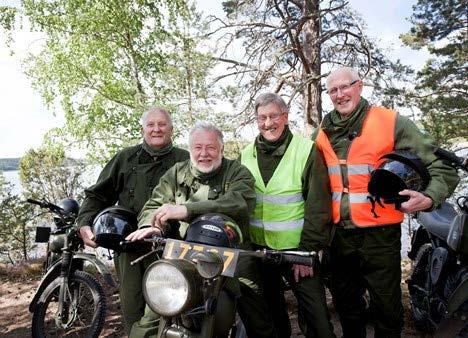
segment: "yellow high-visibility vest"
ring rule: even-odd
[[[304,221],[304,201],[302,193],[302,175],[308,158],[314,142],[299,135],[294,135],[287,149],[266,187],[263,181],[258,165],[257,152],[253,143],[244,148],[241,154],[241,163],[249,169],[255,178],[255,187],[257,198],[254,213],[250,218],[249,227],[250,237],[253,243],[275,249],[290,249],[298,247]]]

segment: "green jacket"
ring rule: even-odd
[[[179,163],[167,171],[160,180],[149,199],[144,206],[138,218],[140,227],[146,226],[151,223],[152,216],[157,208],[166,203],[185,205],[188,211],[188,217],[181,225],[180,234],[183,238],[189,222],[196,217],[206,213],[222,213],[234,219],[240,227],[244,237],[244,242],[248,242],[248,217],[255,205],[254,179],[248,170],[238,162],[223,158],[221,166],[212,173],[197,177],[191,169],[190,160]]]
[[[445,164],[433,154],[436,146],[433,140],[427,135],[422,133],[419,129],[409,118],[397,114],[394,133],[395,146],[394,150],[401,150],[410,151],[418,155],[426,166],[432,179],[424,192],[434,201],[434,207],[438,207],[454,190],[459,180],[457,173],[453,168]],[[361,99],[361,102],[356,111],[344,120],[335,109],[329,114],[324,117],[321,127],[327,135],[334,150],[339,158],[346,158],[350,146],[352,141],[350,135],[357,136],[360,134],[365,117],[370,107],[365,99]],[[341,216],[341,224],[347,228],[351,228],[355,227],[351,221],[349,215],[349,201],[345,196],[342,200],[340,212]],[[347,174],[344,169],[343,176],[343,183],[347,186]],[[314,140],[318,132],[317,130],[312,137]]]
[[[302,192],[304,200],[304,223],[299,244],[299,250],[319,250],[329,245],[331,238],[331,196],[327,171],[322,154],[316,150],[315,143],[308,157],[302,176]],[[288,127],[281,138],[283,141],[273,146],[274,150],[270,151],[262,151],[258,146],[258,137],[256,143],[259,169],[265,185],[268,183],[291,141],[292,135]]]
[[[106,165],[100,174],[97,183],[85,190],[85,199],[81,206],[77,221],[78,226],[91,225],[95,216],[102,210],[117,203],[119,205],[128,208],[138,214],[143,206],[150,196],[153,189],[158,183],[162,175],[177,162],[183,161],[189,158],[189,154],[186,150],[175,147],[167,154],[154,158],[143,149],[142,144],[126,148],[117,153]]]

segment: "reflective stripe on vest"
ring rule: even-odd
[[[317,147],[322,151],[328,170],[332,195],[332,210],[334,223],[338,223],[340,219],[340,211],[342,198],[349,198],[350,217],[355,225],[361,227],[369,227],[395,223],[400,223],[403,219],[403,213],[395,209],[394,204],[386,204],[382,207],[375,203],[375,213],[379,216],[376,218],[371,211],[372,205],[367,188],[371,171],[376,167],[381,156],[392,151],[394,147],[394,135],[396,116],[396,112],[382,107],[371,107],[365,118],[360,135],[354,138],[348,150],[348,155],[346,159],[338,159],[325,132],[321,128],[316,139]],[[347,171],[348,187],[344,187],[342,177],[342,166],[346,166]]]
[[[302,193],[290,195],[281,196],[279,195],[266,195],[258,193],[256,195],[256,199],[257,203],[263,203],[264,201],[269,202],[275,204],[285,204],[290,203],[299,202],[303,201],[303,198]]]
[[[298,247],[303,226],[304,208],[304,202],[302,194],[302,175],[313,144],[313,142],[300,136],[294,135],[287,149],[273,175],[265,187],[258,165],[256,150],[253,143],[248,145],[241,153],[241,163],[249,169],[255,178],[255,187],[257,198],[256,206],[253,214],[250,218],[250,236],[253,243],[275,249],[289,249]]]

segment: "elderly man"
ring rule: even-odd
[[[91,226],[94,218],[101,210],[116,204],[131,210],[138,214],[154,188],[163,174],[176,163],[188,159],[189,155],[187,151],[173,146],[171,140],[173,129],[172,122],[168,111],[162,108],[150,108],[141,117],[143,141],[141,144],[121,150],[109,161],[100,174],[96,184],[85,190],[85,197],[76,222],[80,227],[80,233],[86,245],[96,247]],[[113,257],[119,282],[121,306],[126,327],[129,332],[133,324],[141,318],[144,312],[145,304],[141,286],[141,282],[145,268],[145,262],[131,266],[130,262],[138,257],[140,253],[120,253]]]
[[[317,146],[323,153],[328,168],[333,196],[332,210],[335,233],[331,246],[332,262],[331,290],[335,306],[339,315],[345,338],[366,338],[365,302],[363,296],[367,288],[370,295],[370,305],[375,327],[375,337],[400,337],[403,324],[403,309],[401,299],[401,269],[400,265],[401,233],[400,224],[403,219],[403,211],[408,213],[435,208],[452,192],[458,181],[457,173],[434,156],[435,147],[430,139],[420,131],[409,119],[399,115],[396,111],[371,105],[361,96],[363,84],[357,72],[351,68],[341,68],[332,72],[327,79],[327,91],[335,109],[325,117],[318,131],[316,139]],[[410,198],[402,204],[399,210],[392,204],[375,205],[375,213],[386,217],[375,217],[374,213],[362,211],[370,209],[371,199],[361,199],[367,191],[367,183],[370,178],[369,168],[375,168],[381,155],[394,150],[409,151],[419,156],[428,169],[431,179],[424,192],[404,190],[399,194]],[[387,222],[390,217],[394,222]]]
[[[249,228],[251,240],[255,248],[263,248],[283,250],[320,250],[329,244],[331,227],[329,225],[331,218],[330,207],[326,204],[331,203],[327,173],[322,156],[317,151],[312,141],[291,133],[288,127],[288,109],[284,101],[278,94],[266,93],[259,96],[255,102],[255,110],[258,128],[260,133],[253,143],[247,146],[241,153],[241,163],[251,171],[255,179],[255,188],[257,196],[256,208],[250,219]],[[245,275],[247,279],[254,282],[248,287],[242,287],[242,296],[239,302],[239,312],[246,326],[247,334],[252,337],[290,337],[291,329],[282,286],[282,276],[287,278],[298,301],[299,324],[306,337],[334,337],[333,328],[330,322],[323,285],[320,276],[309,267],[298,265],[276,267],[271,264],[262,263],[255,269],[251,269],[250,273],[259,272],[259,276]],[[269,307],[265,310],[261,309],[262,301]]]
[[[247,233],[248,217],[255,204],[254,180],[250,172],[236,161],[223,158],[223,134],[211,124],[204,122],[196,124],[190,132],[189,141],[190,160],[177,164],[163,176],[139,215],[139,229],[127,236],[127,240],[135,241],[155,235],[163,235],[169,232],[173,220],[181,221],[180,235],[183,237],[190,221],[196,217],[208,213],[222,213],[235,220],[243,233]],[[147,307],[145,312],[146,322],[152,321],[155,328],[158,324],[157,316]]]

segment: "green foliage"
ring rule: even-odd
[[[21,200],[20,196],[12,194],[13,185],[5,180],[4,176],[0,173],[0,253],[7,256],[11,263],[15,263],[17,259],[27,260],[29,252],[33,245],[32,236],[34,232],[30,223],[32,215],[32,209],[30,205]]]
[[[233,139],[234,140],[225,141],[224,148],[224,155],[226,158],[233,159],[238,159],[243,148],[244,148],[251,142],[248,142],[243,140],[239,140]]]
[[[194,35],[199,19],[193,8],[184,0],[22,0],[21,17],[29,21],[33,30],[42,32],[45,37],[41,49],[25,61],[26,72],[35,87],[51,107],[58,107],[65,112],[66,126],[56,136],[70,136],[91,151],[95,158],[105,157],[125,145],[136,142],[140,137],[140,116],[148,106],[161,105],[171,109],[176,126],[183,128],[206,114],[204,101],[207,96],[205,81],[205,73],[210,66],[210,58],[197,51],[197,40]]]
[[[6,41],[7,45],[11,45],[12,39],[11,31],[15,28],[15,25],[17,17],[17,9],[15,8],[0,5],[0,31],[2,31],[1,27],[6,34]]]
[[[37,150],[32,149],[27,152],[20,162],[20,175],[21,183],[28,197],[40,200],[44,199],[53,203],[57,203],[62,199],[68,197],[78,199],[83,189],[81,180],[82,176],[85,171],[85,166],[79,162],[66,157],[63,148],[59,147],[45,147]]]
[[[16,21],[16,17],[17,11],[15,8],[3,6],[0,6],[0,26],[4,27],[7,30],[12,30],[14,27]]]
[[[408,95],[413,104],[421,110],[421,121],[425,129],[433,135],[440,144],[450,145],[458,140],[468,138],[468,84],[466,80],[466,75],[468,71],[468,45],[467,4],[465,0],[420,0],[413,8],[413,14],[411,20],[413,26],[408,34],[401,36],[404,43],[416,49],[426,47],[433,56],[417,74],[417,82],[414,91]]]

